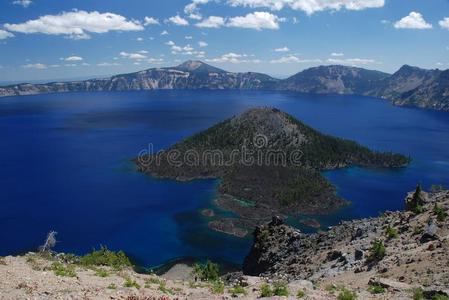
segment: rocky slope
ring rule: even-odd
[[[300,213],[321,214],[330,212],[347,203],[335,195],[335,188],[321,175],[320,171],[356,165],[366,167],[402,167],[408,164],[408,158],[398,154],[374,152],[354,142],[322,134],[285,113],[273,108],[255,108],[222,122],[204,131],[177,143],[162,153],[139,157],[136,162],[140,170],[153,176],[178,180],[191,180],[205,178],[222,178],[219,190],[221,196],[215,201],[219,206],[240,216],[240,220],[230,218],[212,221],[209,225],[217,230],[241,236],[248,231],[236,231],[235,227],[251,228],[256,224],[270,219],[273,214],[278,213],[293,215]]]
[[[304,234],[297,230],[284,224],[281,219],[275,218],[271,223],[258,227],[254,234],[255,240],[251,251],[244,263],[243,270],[245,274],[284,279],[288,281],[301,279],[309,280],[318,285],[335,287],[346,286],[353,290],[366,291],[369,285],[378,285],[395,294],[395,298],[410,299],[413,289],[421,288],[428,299],[437,294],[448,296],[449,290],[449,219],[447,215],[449,208],[449,191],[439,191],[428,194],[424,192],[410,193],[406,200],[411,211],[397,212],[387,212],[377,218],[366,219],[343,222],[327,231],[309,235]],[[392,295],[381,299],[393,299]],[[413,204],[414,199],[420,200]]]
[[[178,66],[167,68],[155,68],[133,73],[117,75],[109,78],[67,82],[55,82],[44,84],[20,84],[0,87],[0,97],[5,96],[30,95],[44,93],[98,91],[120,91],[166,89],[222,89],[245,90],[283,90],[319,94],[350,94],[374,96],[391,100],[394,104],[404,106],[412,106],[449,111],[449,71],[427,70],[405,65],[393,75],[387,74],[382,72],[338,65],[322,66],[307,69],[284,80],[276,79],[264,74],[251,72],[243,73],[228,72],[199,61],[188,61]]]

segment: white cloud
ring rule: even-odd
[[[168,35],[169,34],[168,31],[164,30],[159,34],[163,36],[164,35]]]
[[[250,13],[245,16],[242,16],[230,18],[226,25],[229,27],[234,27],[254,29],[258,30],[265,29],[271,29],[275,30],[279,29],[279,23],[286,20],[270,13],[266,12],[253,12],[255,13]]]
[[[294,24],[298,24],[299,23],[299,19],[297,17],[293,17],[292,19],[292,23]]]
[[[44,64],[40,63],[36,63],[34,64],[30,64],[22,65],[22,68],[24,68],[31,69],[29,68],[38,69],[45,69],[48,67]]]
[[[240,6],[256,8],[264,7],[273,10],[280,10],[285,7],[289,7],[295,10],[300,10],[310,15],[316,12],[327,10],[333,10],[337,11],[342,9],[353,10],[361,10],[369,8],[379,8],[385,6],[385,0],[228,0],[227,2],[232,6]]]
[[[191,36],[185,36],[186,41],[187,40],[190,40],[194,38]]]
[[[208,43],[203,41],[199,41],[198,43],[199,47],[203,48],[208,46]]]
[[[209,0],[191,0],[193,1],[189,4],[185,6],[184,11],[187,14],[197,14],[199,9],[198,6],[202,4],[206,4],[211,1]]]
[[[334,52],[330,54],[332,55],[330,56],[335,57],[340,57],[344,56],[344,53]]]
[[[139,53],[133,53],[123,52],[123,51],[118,54],[122,57],[127,58],[135,60],[140,60],[148,58],[143,54]]]
[[[135,40],[139,42],[141,42],[145,40],[141,37],[139,37]]]
[[[165,44],[169,46],[173,46],[176,44],[174,42],[170,40],[171,41],[166,42]]]
[[[417,12],[411,12],[408,16],[404,17],[400,20],[395,23],[394,27],[398,29],[431,29],[432,25],[426,22],[423,17],[421,13]]]
[[[157,25],[159,25],[160,24],[158,20],[155,18],[146,16],[144,19],[144,26]]]
[[[101,62],[103,63],[98,63],[97,66],[102,67],[107,67],[116,66],[120,66],[120,64],[118,63],[113,63],[105,62]]]
[[[14,3],[12,4],[19,5],[20,5],[24,7],[25,8],[26,8],[32,4],[33,2],[30,0],[16,0],[12,2]]]
[[[218,63],[231,63],[235,64],[244,63],[260,63],[261,61],[257,59],[249,59],[248,55],[244,54],[239,54],[231,52],[230,52],[219,57],[211,59],[206,59],[207,62]]]
[[[140,50],[142,51],[138,51],[138,53],[143,54],[148,54],[149,52],[145,50]]]
[[[194,25],[200,28],[217,28],[221,27],[225,25],[225,19],[221,17],[217,16],[211,16],[207,18],[196,24]]]
[[[280,64],[299,63],[319,63],[322,61],[318,59],[302,59],[294,55],[287,55],[289,56],[285,56],[278,59],[271,60],[270,63],[275,64]]]
[[[148,63],[153,64],[160,64],[164,63],[164,60],[161,58],[149,58],[147,61]]]
[[[37,19],[31,20],[18,24],[4,24],[5,28],[11,31],[28,34],[37,33],[41,33],[51,35],[65,35],[75,39],[84,39],[89,38],[88,32],[95,33],[105,33],[111,31],[137,31],[145,29],[138,21],[129,21],[123,16],[112,13],[100,13],[96,11],[91,12],[81,11],[73,11],[71,12],[64,12],[58,15],[48,15],[42,16]]]
[[[181,17],[178,15],[171,17],[166,21],[175,25],[182,26],[188,26],[189,24],[189,22],[185,19]]]
[[[84,63],[83,61],[82,66],[90,66],[90,64],[85,62]]]
[[[363,65],[378,64],[380,63],[373,59],[355,58],[340,59],[336,58],[330,58],[326,61],[329,63],[334,64],[346,65],[357,66]]]
[[[288,52],[291,50],[287,47],[285,46],[283,47],[274,49],[275,52]]]
[[[64,59],[66,61],[82,61],[83,59],[82,57],[78,56],[71,56]]]
[[[439,25],[442,27],[440,28],[447,29],[449,30],[449,17],[448,17],[444,18],[445,19],[439,21]]]
[[[15,36],[11,33],[7,31],[3,30],[0,29],[0,40],[5,39],[12,37],[13,37]]]
[[[195,20],[200,20],[202,19],[202,15],[198,13],[192,13],[188,15],[189,18]]]

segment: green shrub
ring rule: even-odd
[[[357,295],[356,293],[345,288],[343,288],[341,292],[339,294],[337,298],[337,300],[353,300],[357,299]]]
[[[132,263],[123,251],[114,252],[107,249],[106,247],[102,246],[99,250],[95,250],[88,254],[80,258],[80,264],[90,267],[93,266],[107,266],[112,267],[115,269],[121,269],[124,267],[131,267]]]
[[[437,216],[437,220],[440,222],[442,222],[446,219],[447,215],[447,214],[444,210],[444,209],[437,205],[439,204],[435,203],[433,210],[434,214]]]
[[[439,294],[435,294],[437,295],[432,296],[432,300],[449,300],[449,297],[445,295]]]
[[[422,300],[426,299],[424,297],[424,293],[422,289],[423,288],[416,288],[413,292],[413,300]]]
[[[381,294],[385,292],[385,288],[379,285],[375,284],[369,286],[368,291],[372,294]]]
[[[166,286],[166,282],[165,281],[161,281],[159,285],[158,290],[164,293],[173,295],[175,293],[173,289],[169,288]]]
[[[382,260],[386,255],[386,251],[384,243],[381,241],[377,240],[372,243],[372,246],[370,250],[370,253],[367,259],[368,262],[373,262]]]
[[[136,289],[140,289],[141,286],[134,280],[130,278],[126,278],[124,283],[124,287],[130,288],[135,287]]]
[[[52,265],[52,270],[53,270],[55,275],[59,276],[68,277],[76,277],[75,268],[73,265],[67,265],[67,266],[59,262],[54,262]]]
[[[305,292],[302,290],[298,290],[297,295],[296,294],[297,298],[301,298],[305,297]]]
[[[109,275],[108,271],[104,269],[99,268],[95,270],[95,275],[101,277],[105,277],[109,276]]]
[[[237,297],[239,295],[247,295],[247,292],[245,288],[239,285],[236,285],[231,289],[229,291],[233,297]]]
[[[397,237],[398,236],[398,232],[397,229],[394,228],[389,225],[386,229],[385,233],[388,239],[392,239]]]
[[[270,285],[265,283],[261,285],[260,290],[260,297],[272,297],[274,294],[273,290],[272,290]]]
[[[213,294],[222,294],[224,293],[224,289],[225,285],[224,285],[223,281],[219,280],[212,282],[211,290]]]
[[[205,265],[201,264],[196,264],[195,263],[193,272],[195,276],[199,278],[202,281],[207,281],[211,282],[216,281],[220,279],[219,272],[219,265],[208,260]]]
[[[273,284],[273,291],[274,295],[279,296],[288,296],[289,294],[289,292],[286,284],[282,282],[277,282]]]
[[[116,289],[117,287],[114,283],[110,283],[112,284],[109,284],[107,288],[110,289]]]

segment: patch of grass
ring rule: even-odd
[[[145,288],[151,288],[152,283],[153,284],[160,285],[162,281],[162,280],[157,277],[151,277],[145,280]]]
[[[434,214],[437,216],[437,220],[440,222],[444,222],[448,215],[445,210],[436,203],[435,204],[433,210]]]
[[[305,292],[302,290],[298,290],[297,294],[296,295],[297,298],[304,298],[305,296]]]
[[[394,228],[389,225],[386,229],[385,232],[386,235],[388,239],[393,239],[397,237],[398,237],[398,233],[397,229]]]
[[[266,283],[265,283],[261,285],[260,290],[260,297],[271,297],[275,294],[274,293],[270,285]]]
[[[73,265],[65,265],[59,262],[54,262],[52,265],[52,269],[54,273],[56,276],[69,277],[76,277],[75,266]]]
[[[424,230],[423,226],[419,225],[418,225],[414,227],[413,230],[413,235],[419,235],[423,233],[424,231]]]
[[[373,242],[371,247],[369,256],[367,258],[367,262],[373,262],[382,260],[386,255],[386,250],[385,246],[383,242],[379,240]]]
[[[173,295],[175,293],[173,289],[169,288],[166,286],[166,282],[165,281],[161,281],[159,285],[158,290],[164,293]]]
[[[371,294],[381,294],[386,292],[385,288],[379,285],[375,284],[371,285],[369,285],[368,290]]]
[[[99,268],[95,270],[95,275],[101,277],[108,277],[109,275],[108,271],[104,269],[100,268]]]
[[[214,282],[220,279],[219,272],[219,268],[218,264],[212,262],[208,260],[207,260],[206,264],[200,264],[198,263],[194,265],[194,269],[193,272],[196,277],[202,281]]]
[[[437,294],[433,296],[432,299],[433,300],[449,300],[449,297],[445,295],[439,294]]]
[[[136,281],[130,278],[126,278],[124,283],[123,286],[129,288],[133,288],[133,287],[137,289],[140,289],[141,287]]]
[[[88,254],[80,258],[80,264],[88,267],[95,266],[108,266],[113,268],[119,270],[125,267],[132,267],[132,263],[123,251],[114,252],[107,249],[106,247],[102,246],[99,250],[95,250]]]
[[[332,285],[327,285],[325,288],[325,289],[328,293],[333,294],[338,290],[338,287],[336,285],[330,284]]]
[[[277,282],[273,284],[273,291],[274,295],[279,296],[289,296],[289,293],[287,285],[283,282]]]
[[[115,289],[118,287],[113,283],[110,284],[106,287],[109,289]]]
[[[240,295],[247,295],[247,292],[245,288],[239,285],[236,285],[231,289],[229,291],[233,297],[236,297]]]
[[[413,300],[423,300],[425,299],[423,290],[421,289],[423,288],[416,288],[415,290],[414,288],[413,295]]]
[[[343,288],[339,294],[337,298],[337,300],[353,300],[357,299],[357,294],[353,291],[351,291],[345,288]]]
[[[225,286],[223,282],[224,281],[218,280],[214,282],[213,282],[211,286],[211,292],[214,294],[223,294],[224,292],[224,288]]]

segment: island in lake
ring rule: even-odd
[[[160,152],[144,154],[135,159],[139,170],[154,177],[186,181],[211,178],[221,179],[218,189],[220,196],[214,201],[221,208],[234,213],[237,217],[218,218],[209,222],[209,227],[215,230],[243,237],[254,227],[271,219],[273,215],[295,216],[299,214],[328,214],[349,203],[338,196],[335,188],[320,172],[353,166],[373,168],[398,168],[406,166],[411,158],[395,153],[384,153],[373,151],[352,141],[323,134],[301,122],[290,115],[274,108],[254,108],[183,140]]]

